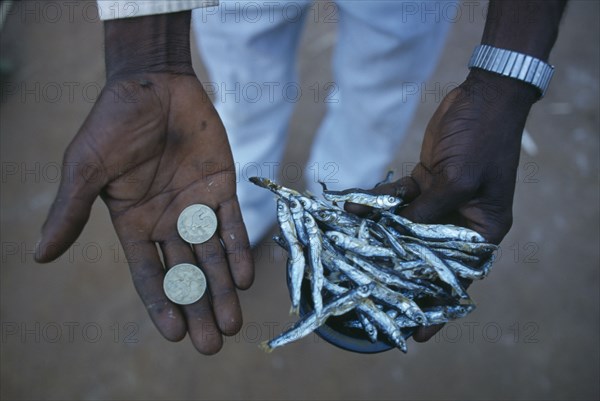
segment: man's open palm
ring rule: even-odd
[[[175,341],[182,339],[187,330],[195,347],[202,353],[213,354],[222,347],[222,334],[231,335],[239,331],[242,319],[236,288],[247,289],[253,281],[253,267],[248,240],[235,192],[236,182],[234,165],[225,130],[209,99],[195,76],[159,73],[128,76],[109,81],[85,122],[65,153],[62,179],[58,193],[42,231],[42,239],[39,245],[38,260],[46,263],[58,257],[76,240],[87,221],[93,201],[100,195],[109,209],[114,226],[127,256],[134,284],[156,326],[167,339]],[[191,263],[201,267],[207,277],[209,292],[201,300],[191,305],[179,307],[168,300],[163,291],[163,279],[166,269],[180,263]],[[191,246],[180,238],[177,231],[177,219],[183,208],[196,203],[206,204],[216,212],[218,220],[217,233],[204,244]],[[162,262],[156,243],[162,254]]]

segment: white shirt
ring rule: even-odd
[[[140,1],[120,0],[98,0],[98,10],[101,20],[106,20],[135,17],[147,15],[170,13],[194,9],[204,7],[215,6],[219,4],[219,0],[144,0]]]

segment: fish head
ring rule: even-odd
[[[400,199],[394,196],[390,195],[384,195],[379,198],[379,199],[378,203],[384,208],[391,208],[396,206],[400,204],[401,203]]]
[[[316,223],[314,219],[307,213],[306,213],[303,218],[303,221],[306,229],[309,230],[316,229]]]
[[[289,216],[289,208],[286,203],[283,199],[278,199],[277,202],[277,213],[279,218],[284,221],[288,220]]]
[[[364,298],[368,297],[371,293],[375,286],[375,282],[374,284],[373,282],[366,285],[361,285],[363,286],[358,287],[357,291],[359,296],[363,298]]]
[[[314,205],[314,201],[309,198],[302,196],[297,196],[296,198],[302,207],[306,210],[311,210],[315,209]]]
[[[485,238],[475,231],[467,228],[462,227],[458,227],[459,230],[458,235],[459,240],[466,241],[464,242],[479,243],[484,243],[486,242]]]
[[[471,242],[482,243],[486,242],[485,238],[479,234],[475,232],[471,232],[469,235],[469,241]]]
[[[315,212],[315,215],[317,219],[323,222],[327,222],[329,223],[337,221],[338,217],[338,212],[334,210],[319,210]]]
[[[335,231],[329,231],[324,234],[335,244],[339,244],[343,243],[344,239],[344,237],[342,233]]]
[[[292,213],[301,213],[303,210],[303,208],[300,202],[296,197],[292,197],[289,202],[289,206]]]
[[[412,316],[412,320],[419,325],[423,325],[423,324],[427,323],[427,319],[425,315],[420,309],[416,308],[410,308],[410,315]]]

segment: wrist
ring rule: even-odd
[[[194,74],[192,66],[190,47],[190,12],[182,12],[106,21],[105,24],[105,57],[107,80],[116,76],[139,73],[155,73],[166,72],[180,74]]]
[[[523,110],[527,114],[531,107],[539,98],[539,93],[538,89],[531,85],[522,81],[484,70],[474,68],[469,73],[467,77],[461,86],[474,96],[481,97],[488,102],[494,104],[494,106],[515,111]]]

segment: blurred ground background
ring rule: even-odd
[[[395,350],[377,355],[357,355],[337,349],[313,336],[267,356],[256,345],[290,322],[282,253],[268,240],[256,250],[257,270],[255,286],[241,294],[246,323],[239,336],[228,338],[220,354],[207,358],[196,353],[187,339],[179,343],[168,343],[156,332],[133,288],[124,258],[103,203],[96,203],[89,224],[71,251],[54,263],[40,266],[33,261],[33,247],[58,185],[58,170],[64,149],[87,114],[104,79],[102,28],[91,5],[79,4],[70,17],[64,2],[53,2],[63,14],[59,16],[40,2],[16,2],[0,38],[2,60],[13,63],[13,74],[3,77],[0,127],[2,172],[1,215],[2,266],[0,271],[2,336],[0,362],[2,399],[545,399],[599,399],[599,216],[598,212],[599,106],[599,2],[574,0],[568,7],[551,61],[558,69],[546,98],[534,106],[526,128],[537,145],[537,152],[523,153],[515,200],[513,228],[502,244],[502,253],[490,278],[471,287],[479,308],[463,321],[451,324],[427,344],[410,343],[407,356]],[[330,81],[329,60],[335,37],[335,24],[309,18],[298,63],[303,87]],[[477,3],[474,21],[462,18],[453,28],[446,51],[431,82],[458,83],[466,76],[465,64],[482,31],[484,3]],[[308,145],[324,111],[323,101],[305,95],[298,103],[292,123],[286,163],[303,163],[307,157]],[[431,94],[425,97],[395,165],[399,169],[417,160],[422,131],[440,99]],[[199,75],[206,76],[198,62]]]

